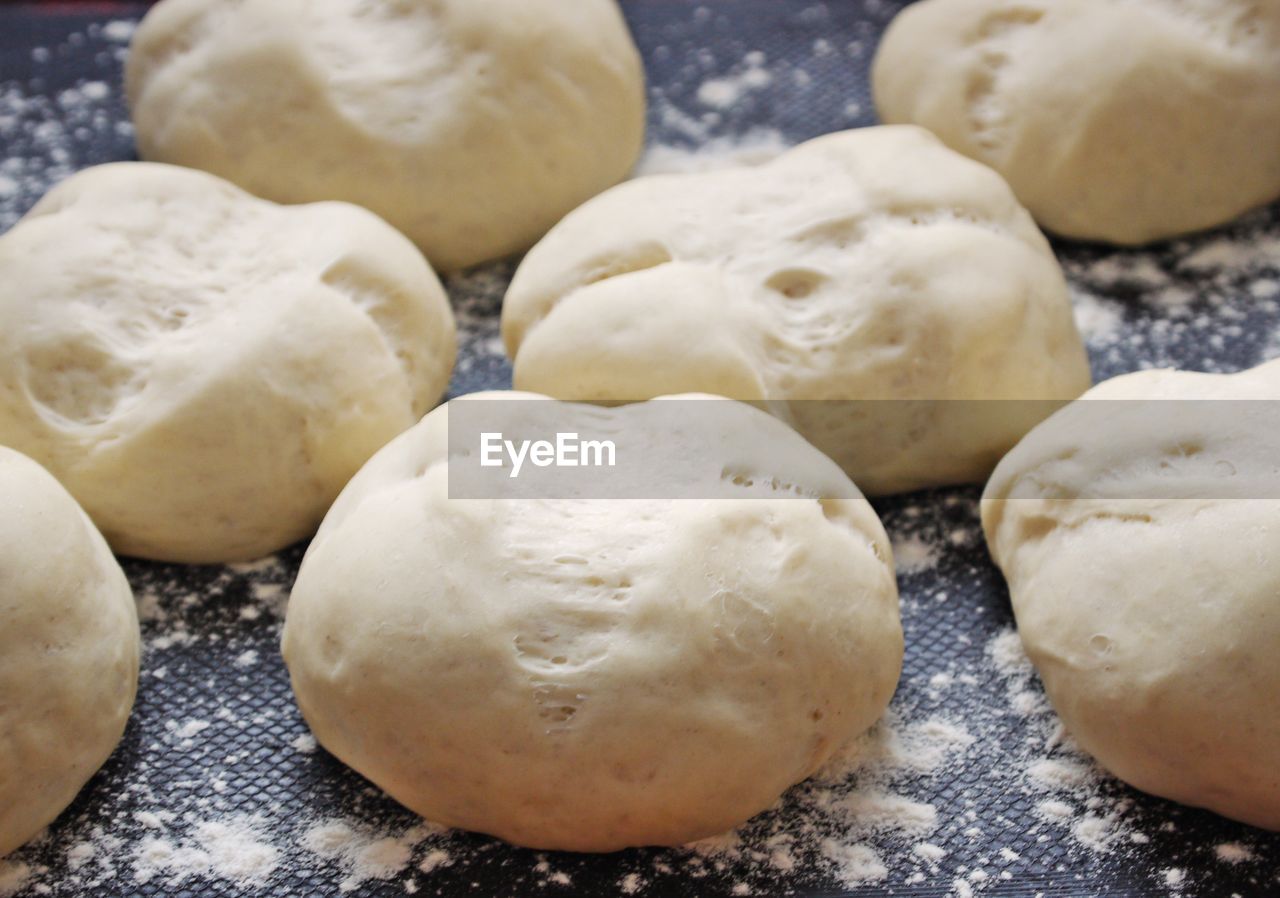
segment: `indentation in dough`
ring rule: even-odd
[[[522,339],[546,318],[558,304],[578,290],[615,278],[656,268],[674,261],[674,257],[667,248],[657,242],[647,241],[628,246],[612,253],[602,255],[582,265],[578,283],[569,285],[563,294],[550,297],[536,309],[526,325],[514,328],[521,333],[517,341]]]
[[[843,217],[823,221],[805,228],[792,235],[790,241],[812,249],[825,249],[846,250],[865,239],[865,228],[862,220],[856,217]]]
[[[861,354],[874,353],[882,357],[882,365],[906,352],[906,327],[875,294],[866,293],[863,303],[847,295],[847,284],[839,291],[830,289],[836,278],[828,272],[846,269],[854,252],[871,256],[883,253],[884,243],[909,239],[907,232],[954,225],[982,228],[1000,236],[1008,236],[1007,226],[965,206],[907,206],[869,215],[837,217],[804,227],[787,238],[794,247],[794,265],[762,273],[740,265],[742,275],[763,279],[763,287],[749,293],[763,302],[773,326],[760,338],[772,389],[789,393],[803,375],[825,365],[830,357],[839,357],[850,342],[856,342]],[[890,287],[910,293],[926,292],[930,286],[911,270],[897,269],[891,272]],[[876,315],[850,314],[850,307],[883,306]]]
[[[781,498],[815,498],[814,494],[798,484],[786,481],[776,477],[764,477],[726,467],[721,470],[721,480],[735,486],[759,491],[766,490],[774,497]]]
[[[522,621],[513,640],[519,663],[527,669],[548,674],[558,668],[582,668],[600,660],[608,654],[612,634],[619,622],[619,614],[616,610],[577,607],[567,602],[558,607],[541,613],[537,617]]]
[[[1204,453],[1205,448],[1199,441],[1182,441],[1165,448],[1163,455],[1157,463],[1157,467],[1161,474],[1183,471],[1195,466],[1195,461]],[[1184,462],[1192,462],[1192,465],[1185,465]]]
[[[521,605],[520,616],[510,621],[512,632],[512,660],[528,678],[532,698],[551,733],[567,727],[584,702],[583,684],[591,682],[594,668],[606,661],[629,615],[634,572],[630,561],[632,552],[649,548],[663,525],[643,503],[637,503],[624,534],[632,539],[619,542],[609,538],[607,551],[601,549],[601,536],[618,537],[618,525],[606,503],[564,500],[542,503],[545,514],[534,514],[527,508],[506,518],[498,538],[506,548],[504,563],[513,580],[523,583],[533,592]]]
[[[32,348],[26,355],[28,391],[36,404],[57,419],[81,425],[96,425],[107,421],[125,400],[139,392],[142,388],[135,370],[98,344],[85,339],[72,340]]]
[[[792,367],[801,368],[803,364],[802,352],[774,332],[761,334],[761,347],[765,358],[771,368],[783,371]]]
[[[819,506],[825,518],[831,523],[842,528],[847,532],[872,555],[879,561],[887,563],[886,554],[878,543],[868,537],[855,519],[851,519],[846,513],[844,505],[838,500],[824,498],[819,500]]]
[[[1059,525],[1058,521],[1051,517],[1043,515],[1035,515],[1021,518],[1019,522],[1019,528],[1018,543],[1027,544],[1041,540],[1057,529]]]
[[[1007,138],[1008,112],[1002,95],[1002,81],[1005,71],[1017,53],[1021,34],[1039,22],[1044,16],[1044,10],[1027,7],[1015,7],[1001,10],[985,18],[978,27],[973,48],[979,62],[971,75],[966,91],[967,118],[973,140],[981,149],[994,153],[1003,147]]]
[[[374,134],[413,143],[425,140],[435,129],[440,117],[458,108],[458,93],[463,89],[468,73],[480,60],[464,61],[458,48],[450,45],[439,20],[441,13],[439,0],[333,0],[312,16],[304,32],[311,38],[317,65],[327,83],[328,96],[347,119]]]
[[[1059,520],[1047,515],[1030,515],[1019,519],[1019,542],[1031,543],[1042,539],[1057,530],[1077,531],[1099,522],[1150,525],[1154,523],[1152,516],[1142,513],[1106,512],[1100,511],[1075,520],[1065,521]]]
[[[538,705],[538,716],[549,724],[549,733],[566,729],[587,697],[580,690],[578,672],[600,662],[608,655],[614,633],[621,619],[617,606],[605,610],[566,601],[556,608],[520,623],[513,641],[517,663],[529,674],[533,700]]]
[[[1150,515],[1142,513],[1101,513],[1092,516],[1089,520],[1105,520],[1129,523],[1150,524],[1154,523],[1153,519]]]
[[[655,242],[643,242],[628,247],[621,252],[594,261],[584,267],[586,273],[583,279],[583,286],[594,284],[610,279],[658,267],[673,261],[673,256],[665,246]]]
[[[791,268],[776,272],[766,281],[766,287],[790,299],[804,299],[810,296],[828,282],[830,278],[820,272],[808,269]]]
[[[402,311],[413,307],[397,287],[370,271],[360,263],[352,260],[343,260],[329,267],[321,276],[322,283],[343,295],[368,317],[378,332],[389,354],[394,356],[410,383],[417,383],[418,359],[407,343]],[[419,400],[415,397],[415,413],[422,414],[427,409],[417,407]]]
[[[539,708],[538,716],[548,723],[548,733],[566,730],[586,699],[586,694],[574,690],[564,685],[551,682],[535,682],[533,684],[533,697]]]
[[[563,597],[554,605],[518,622],[513,642],[516,663],[528,673],[539,715],[556,729],[569,725],[584,697],[579,691],[582,671],[602,662],[609,654],[615,634],[622,620],[631,584],[627,578],[606,578],[589,573],[590,568],[568,556],[561,556],[551,563],[566,570],[560,585]]]

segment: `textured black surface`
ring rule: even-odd
[[[930,547],[936,562],[901,578],[908,655],[894,710],[902,721],[939,715],[963,722],[978,741],[941,775],[900,779],[893,788],[936,807],[939,823],[926,839],[948,853],[936,866],[911,857],[911,839],[891,832],[858,836],[888,861],[888,877],[858,890],[840,889],[828,868],[798,848],[796,868],[784,874],[750,856],[705,859],[689,851],[634,851],[600,857],[534,854],[464,833],[431,837],[453,862],[426,873],[411,865],[391,879],[348,884],[352,895],[616,895],[627,881],[645,896],[758,894],[939,896],[950,894],[1087,896],[1280,894],[1280,837],[1138,794],[1105,778],[1094,790],[1097,800],[1150,840],[1089,852],[1033,811],[1043,795],[1026,788],[1019,770],[1043,720],[1009,713],[1008,677],[994,666],[985,647],[1012,622],[1003,583],[986,556],[976,518],[977,488],[961,488],[877,502],[890,533]],[[380,832],[402,833],[417,821],[326,754],[295,747],[306,731],[292,701],[278,647],[281,606],[302,553],[297,547],[270,563],[246,568],[193,568],[128,561],[125,566],[143,605],[146,648],[138,705],[121,748],[45,838],[17,856],[31,868],[30,894],[186,896],[340,894],[347,872],[301,849],[306,828],[325,817],[355,820]],[[630,0],[625,9],[647,61],[652,97],[651,142],[689,146],[763,127],[777,128],[790,141],[874,121],[865,73],[877,35],[901,3],[785,0]],[[1247,247],[1280,236],[1280,213],[1272,208],[1216,233],[1137,253],[1061,243],[1057,247],[1075,286],[1122,324],[1090,335],[1096,376],[1167,363],[1204,370],[1235,370],[1276,352],[1280,310],[1265,285],[1280,274],[1267,259],[1219,268],[1194,259],[1207,246]],[[105,39],[94,24],[137,14],[137,5],[0,6],[0,90],[19,88],[28,97],[52,97],[87,80],[106,80],[114,89],[99,105],[109,119],[67,134],[65,159],[53,160],[27,124],[0,121],[4,155],[29,160],[11,213],[36,200],[40,175],[133,155],[128,131],[108,126],[126,118],[119,87],[120,46]],[[139,844],[151,835],[182,843],[192,820],[255,816],[283,857],[266,881],[244,886],[219,876],[137,875]],[[448,284],[463,330],[464,353],[452,394],[509,385],[509,369],[495,341],[500,294],[512,267],[506,262],[455,278]],[[696,96],[706,78],[737,73],[749,51],[763,51],[772,80],[729,110],[710,110]],[[807,785],[746,829],[777,833],[806,801]],[[1228,865],[1213,857],[1219,843],[1245,844],[1256,860]],[[971,678],[963,689],[940,690],[931,685],[938,676]],[[56,108],[37,104],[25,116],[60,115]],[[70,849],[87,841],[96,847],[88,861]],[[1170,886],[1170,868],[1186,871],[1181,886]],[[1018,855],[1016,863],[995,858],[1002,847]],[[173,813],[157,830],[152,813]]]

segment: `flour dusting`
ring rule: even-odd
[[[635,173],[637,177],[661,174],[706,172],[732,167],[755,166],[767,163],[788,149],[790,144],[776,129],[758,128],[739,136],[730,136],[714,138],[695,146],[672,144],[661,144],[650,146],[638,164]]]
[[[133,868],[134,883],[145,884],[157,879],[171,886],[177,886],[193,877],[220,879],[240,885],[260,884],[266,880],[279,864],[281,853],[268,839],[261,819],[235,817],[222,820],[195,821],[185,838],[146,837],[135,850]]]

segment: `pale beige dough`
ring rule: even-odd
[[[567,216],[523,261],[504,301],[502,327],[517,387],[573,400],[639,400],[670,392],[699,391],[761,401],[844,468],[863,491],[878,494],[985,478],[1001,455],[1048,412],[1040,403],[985,400],[1072,400],[1091,384],[1085,351],[1075,326],[1063,275],[1047,243],[998,174],[947,149],[921,128],[895,127],[857,130],[818,138],[761,167],[638,179],[613,189]],[[851,404],[840,400],[916,400]]]
[[[1106,769],[1140,789],[1266,828],[1280,829],[1280,478],[1275,471],[1280,439],[1280,361],[1230,376],[1170,371],[1141,372],[1107,381],[1033,431],[998,467],[982,499],[983,522],[992,555],[1007,577],[1022,641],[1067,729]]]
[[[700,500],[449,500],[448,408],[439,409],[376,455],[345,489],[311,545],[291,595],[283,647],[299,706],[320,743],[409,808],[437,823],[484,832],[530,847],[586,851],[683,842],[727,830],[772,805],[784,789],[814,773],[844,742],[870,727],[884,711],[899,677],[903,647],[890,547],[875,513],[833,464],[777,420],[743,404],[727,409],[757,465],[754,488],[721,474],[733,447],[688,447],[714,462],[690,489]],[[634,406],[589,414],[624,431],[640,419]],[[834,491],[851,498],[796,498]],[[540,398],[507,392],[489,398]]]
[[[997,169],[1044,228],[1066,236],[1134,245],[1212,227],[1280,196],[1280,5],[1272,0],[924,0],[906,7],[887,31],[873,66],[873,86],[877,108],[884,122],[923,124],[953,148]]]
[[[82,504],[118,553],[194,563],[241,560],[262,556],[310,534],[346,481],[378,448],[419,419],[438,400],[447,383],[456,351],[454,324],[442,287],[418,251],[391,227],[363,209],[336,203],[284,208],[252,197],[226,182],[202,172],[151,163],[120,163],[86,170],[58,185],[0,241],[0,440],[46,465]]]
[[[339,199],[370,208],[414,240],[438,269],[451,270],[525,249],[573,207],[625,177],[639,156],[644,134],[645,106],[643,65],[614,0],[164,0],[149,12],[134,37],[125,73],[142,158],[210,170],[261,196],[286,203]]]
[[[100,534],[64,488],[34,461],[0,445],[0,858],[22,845],[58,816],[109,756],[121,738],[134,701],[139,669],[139,626],[130,586]]]

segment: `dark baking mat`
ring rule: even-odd
[[[313,745],[293,704],[278,650],[281,615],[302,548],[248,566],[200,568],[125,562],[142,609],[145,653],[137,707],[120,750],[47,834],[0,865],[0,895],[278,896],[395,895],[733,896],[738,895],[1260,896],[1280,894],[1280,837],[1136,793],[1093,769],[1062,734],[1017,646],[1002,580],[987,559],[976,514],[977,487],[935,491],[876,502],[897,547],[907,648],[905,673],[888,719],[828,781],[805,784],[733,835],[685,848],[578,857],[517,850],[485,838],[428,828]],[[902,4],[888,0],[706,0],[630,0],[625,9],[647,62],[651,91],[650,139],[668,160],[703,158],[744,145],[768,146],[874,122],[866,74],[879,32]],[[1273,207],[1217,232],[1139,252],[1059,243],[1097,377],[1163,364],[1217,371],[1240,369],[1280,353],[1280,211]],[[120,89],[120,69],[138,4],[0,5],[0,229],[7,227],[55,180],[84,165],[133,157],[133,144]],[[509,385],[509,370],[497,338],[498,305],[513,265],[500,262],[449,280],[464,348],[451,394]]]

